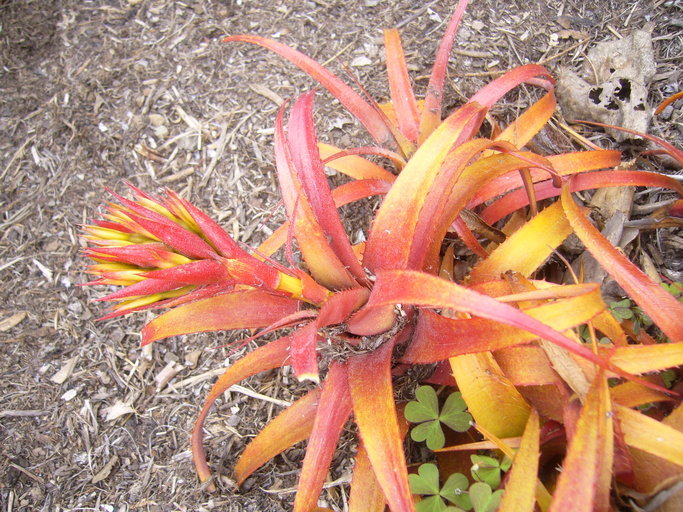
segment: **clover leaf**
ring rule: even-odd
[[[630,299],[624,299],[620,301],[610,302],[609,307],[614,317],[620,322],[624,320],[633,319],[634,313],[632,309],[633,305]]]
[[[409,474],[409,480],[412,493],[424,496],[422,500],[416,504],[416,512],[460,512],[473,509],[467,492],[468,480],[463,474],[457,473],[450,476],[443,487],[439,487],[439,472],[437,466],[431,463],[421,464],[418,470],[418,474]],[[448,505],[443,499],[458,506],[456,507]]]
[[[440,423],[444,423],[453,430],[463,432],[469,429],[472,418],[470,414],[465,411],[466,405],[459,392],[451,393],[444,403],[443,408],[439,411],[438,399],[435,390],[430,386],[420,386],[416,391],[416,400],[408,403],[405,409],[405,417],[409,422],[418,424],[411,430],[411,438],[417,442],[426,441],[427,447],[432,450],[443,448],[445,444],[445,436]]]
[[[475,512],[495,512],[501,500],[504,491],[501,489],[494,492],[488,484],[484,482],[476,482],[469,488],[469,496]]]
[[[506,472],[511,464],[511,460],[505,456],[501,462],[496,459],[488,456],[478,455],[471,455],[470,458],[473,464],[471,471],[473,478],[478,481],[486,483],[493,489],[498,488],[501,482],[501,471]]]

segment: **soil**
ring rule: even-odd
[[[302,394],[302,388],[288,372],[270,372],[242,384],[261,395],[258,399],[233,391],[220,400],[208,420],[206,444],[212,468],[223,476],[218,494],[205,493],[195,476],[189,449],[189,433],[207,390],[226,361],[227,349],[205,350],[231,340],[226,334],[173,337],[145,351],[139,347],[139,329],[150,317],[143,314],[98,323],[105,307],[92,302],[103,290],[79,286],[87,281],[78,226],[93,218],[106,196],[105,187],[124,192],[124,180],[151,192],[168,185],[217,218],[238,241],[253,244],[263,239],[281,216],[272,165],[272,129],[278,102],[310,89],[315,84],[292,66],[258,47],[220,42],[225,34],[252,33],[271,37],[295,47],[344,75],[343,65],[361,57],[370,65],[351,67],[373,98],[387,99],[380,29],[399,26],[411,72],[418,86],[425,86],[435,50],[455,1],[371,0],[330,0],[294,1],[236,0],[197,2],[162,0],[75,1],[0,0],[0,464],[0,510],[17,511],[274,511],[290,510],[304,446],[298,445],[265,466],[239,490],[230,485],[231,468],[248,440],[287,402]],[[561,65],[577,68],[589,46],[652,23],[657,70],[648,98],[653,105],[680,88],[683,12],[679,0],[512,1],[474,0],[465,17],[449,69],[448,105],[457,105],[500,71],[527,62],[544,62],[551,70]],[[317,94],[318,128],[323,137],[342,146],[369,144],[349,114],[322,92]],[[344,510],[353,444],[351,434],[336,459],[329,480],[336,481],[321,498],[333,510]],[[650,131],[681,145],[681,108],[654,123]],[[502,120],[529,102],[522,93],[511,96],[493,112]],[[564,25],[585,35],[586,40],[557,37]],[[177,371],[168,384],[159,378],[163,369]]]

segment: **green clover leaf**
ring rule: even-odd
[[[470,457],[473,464],[471,471],[473,478],[477,481],[486,483],[493,489],[497,489],[501,481],[501,471],[507,471],[511,464],[511,460],[505,456],[502,462],[492,457],[480,455],[471,455]]]
[[[416,504],[416,512],[461,512],[472,509],[472,505],[466,491],[469,483],[466,477],[459,473],[450,476],[442,488],[439,487],[439,472],[437,466],[431,463],[421,464],[418,470],[418,474],[409,474],[409,480],[412,493],[424,496],[422,500]],[[445,504],[444,499],[459,506],[455,507]]]
[[[466,491],[469,485],[469,482],[466,476],[460,473],[455,473],[448,478],[441,490],[441,495],[449,501],[463,510],[471,510],[472,504],[469,496]]]
[[[632,309],[633,303],[628,299],[624,299],[620,301],[611,302],[609,306],[612,313],[616,320],[620,322],[624,320],[632,319],[634,317],[634,313]]]
[[[683,284],[676,282],[670,283],[661,283],[662,287],[680,301],[683,302]]]
[[[491,488],[487,483],[481,482],[476,482],[469,488],[469,495],[475,512],[495,512],[501,500],[504,491],[502,489],[492,492]]]
[[[440,423],[444,423],[453,430],[463,432],[469,429],[472,418],[470,414],[465,411],[466,405],[459,392],[452,393],[447,399],[440,413],[438,399],[434,389],[430,386],[420,386],[416,391],[416,400],[408,403],[405,409],[405,417],[409,422],[418,424],[411,430],[411,438],[417,442],[426,441],[427,447],[432,450],[443,448],[445,444],[445,436]]]

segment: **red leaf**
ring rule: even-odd
[[[508,92],[519,85],[526,82],[540,85],[549,90],[553,88],[554,82],[552,76],[548,70],[542,66],[535,64],[527,64],[511,70],[488,84],[471,97],[470,102],[476,102],[485,107],[490,107],[500,99]],[[547,80],[540,82],[534,79],[539,76],[547,78]]]
[[[282,317],[297,311],[300,303],[292,299],[259,290],[250,290],[246,291],[237,291],[200,300],[173,309],[157,317],[144,327],[142,331],[143,345],[171,336],[201,332],[266,327]]]
[[[574,176],[569,183],[571,192],[599,188],[618,186],[640,186],[665,187],[683,194],[683,186],[668,176],[657,173],[641,171],[611,171],[589,172]],[[526,193],[522,188],[511,192],[484,209],[480,216],[488,223],[494,223],[511,213],[527,205],[529,200]],[[535,184],[536,199],[541,200],[560,195],[560,191],[549,179]],[[479,199],[485,201],[503,192],[499,190],[491,190],[491,196],[487,197],[480,195],[476,201],[471,201],[468,207],[472,207],[479,203]],[[511,186],[507,191],[515,187]]]
[[[571,195],[570,185],[566,184],[562,190],[562,204],[568,219],[574,231],[584,244],[591,254],[599,263],[672,341],[677,342],[683,341],[683,305],[657,283],[653,281],[609,242],[588,220],[581,212]]]
[[[453,13],[438,49],[428,84],[421,116],[420,123],[419,144],[423,143],[437,127],[441,120],[441,116],[443,92],[449,58],[459,24],[467,7],[469,0],[460,0]]]
[[[259,45],[276,53],[301,69],[315,79],[343,104],[366,128],[373,138],[382,146],[388,146],[394,149],[398,147],[396,140],[391,130],[387,125],[386,119],[357,93],[328,70],[307,56],[281,43],[257,36],[247,35],[237,35],[224,38],[223,42],[239,41]]]
[[[308,438],[312,429],[320,397],[320,392],[319,388],[314,388],[283,411],[265,426],[252,441],[248,444],[234,468],[235,478],[237,485],[241,485],[251,474],[268,461],[280,453],[294,445]]]
[[[359,282],[366,282],[367,278],[351,246],[335,205],[319,153],[313,118],[313,105],[314,91],[300,96],[293,106],[288,126],[288,134],[287,139],[291,157],[303,190],[320,225],[327,237],[330,245],[336,255],[340,260]]]
[[[232,279],[225,266],[218,261],[214,260],[199,260],[169,268],[140,273],[148,279],[154,279],[171,281],[179,284],[192,285],[200,285],[209,284],[232,280]]]
[[[483,318],[451,319],[427,310],[420,312],[414,336],[401,360],[413,364],[429,364],[463,354],[497,350],[530,342],[539,336],[526,330],[501,323],[497,321]],[[604,309],[597,284],[587,287],[588,293],[534,307],[523,312],[559,330],[564,330],[584,323]]]
[[[203,425],[213,404],[218,397],[231,386],[244,379],[261,372],[282,366],[288,360],[290,337],[284,337],[258,348],[239,359],[222,374],[212,388],[195,422],[192,433],[191,442],[193,458],[200,481],[205,482],[210,478],[211,472],[206,462],[206,454],[203,444]],[[215,490],[215,486],[211,484],[208,490]]]
[[[395,408],[390,368],[393,349],[395,342],[395,338],[386,342],[375,351],[349,358],[349,382],[355,418],[363,442],[376,477],[383,491],[390,509],[395,512],[411,512],[415,510],[412,501],[403,446]]]
[[[410,81],[398,29],[384,30],[384,37],[387,71],[392,103],[395,109],[400,131],[412,142],[417,142],[419,117],[417,104]]]
[[[529,331],[543,338],[627,379],[635,381],[653,389],[662,390],[662,388],[631,375],[598,356],[584,346],[577,343],[514,307],[456,284],[422,272],[403,270],[394,270],[379,272],[370,298],[362,312],[369,308],[386,306],[392,304],[410,304],[435,308],[447,308],[467,313]]]
[[[317,354],[317,326],[314,321],[295,331],[291,336],[291,344],[290,349],[292,369],[295,375],[299,381],[309,380],[316,383],[320,382],[318,371]]]
[[[320,494],[342,430],[351,414],[351,399],[349,389],[346,364],[342,365],[336,362],[331,365],[324,383],[307,448],[299,480],[294,506],[294,512],[306,512],[315,507]]]
[[[219,252],[223,256],[229,258],[243,257],[248,257],[248,254],[214,221],[207,215],[190,203],[171,190],[165,190],[172,204],[177,204],[186,210],[194,221],[198,226],[202,233]]]
[[[275,155],[278,177],[288,219],[293,225],[293,230],[303,256],[311,272],[318,282],[326,286],[337,289],[351,288],[358,285],[328,242],[326,234],[318,221],[300,182],[285,139],[283,124],[283,116],[284,108],[280,108],[276,121],[275,132]]]

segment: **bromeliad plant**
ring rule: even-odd
[[[395,403],[392,379],[414,365],[439,364],[450,372],[480,431],[514,459],[502,505],[503,510],[532,511],[536,497],[542,510],[602,510],[608,507],[613,462],[636,447],[641,461],[654,456],[675,465],[682,460],[680,431],[632,409],[645,402],[671,402],[671,393],[652,378],[636,377],[683,363],[683,306],[606,241],[572,197],[572,192],[616,185],[663,186],[683,194],[680,184],[660,174],[610,169],[620,164],[620,153],[601,149],[543,157],[523,148],[551,117],[555,106],[552,78],[546,69],[532,64],[512,70],[479,91],[471,100],[442,120],[441,103],[449,53],[467,1],[460,1],[438,50],[424,102],[415,101],[397,31],[384,32],[392,103],[381,107],[364,98],[313,60],[279,43],[255,36],[232,36],[226,40],[253,42],[279,53],[318,79],[366,128],[378,146],[342,150],[318,141],[313,121],[313,92],[296,99],[285,124],[286,104],[279,111],[275,126],[275,164],[288,221],[257,249],[244,249],[198,208],[169,190],[158,198],[133,188],[133,200],[117,196],[102,219],[86,227],[96,284],[125,286],[102,299],[116,303],[108,317],[151,308],[168,309],[142,329],[143,345],[175,335],[221,330],[262,329],[247,340],[288,328],[278,339],[263,344],[234,363],[215,383],[199,415],[192,436],[193,457],[200,479],[213,489],[203,444],[203,425],[212,405],[231,385],[260,372],[290,364],[297,378],[320,384],[278,415],[247,447],[234,469],[238,485],[273,456],[298,442],[309,439],[293,508],[297,511],[315,510],[341,431],[352,417],[361,439],[356,455],[349,505],[350,511],[414,511],[403,444],[406,427]],[[572,231],[672,343],[664,345],[629,344],[627,335],[602,301],[597,283],[556,284],[531,277]],[[539,420],[564,423],[569,446],[551,506],[544,485],[536,485],[539,445]],[[525,82],[543,87],[545,95],[508,127],[489,138],[477,135],[491,106],[513,88]],[[351,245],[337,208],[373,196],[383,197],[363,244]],[[463,281],[455,282],[451,239],[457,235],[478,258]],[[585,325],[609,338],[609,344],[582,343],[574,330]],[[324,169],[327,165],[352,179],[331,190]],[[398,175],[362,157],[362,153],[388,157]],[[523,435],[516,457],[502,439]],[[538,213],[537,201],[560,195],[562,199]],[[276,262],[272,254],[284,246],[287,264]],[[498,241],[486,248],[472,231]],[[299,250],[306,268],[294,264],[294,247]],[[607,386],[607,378],[627,380],[615,387]],[[501,232],[490,225],[507,218]]]

